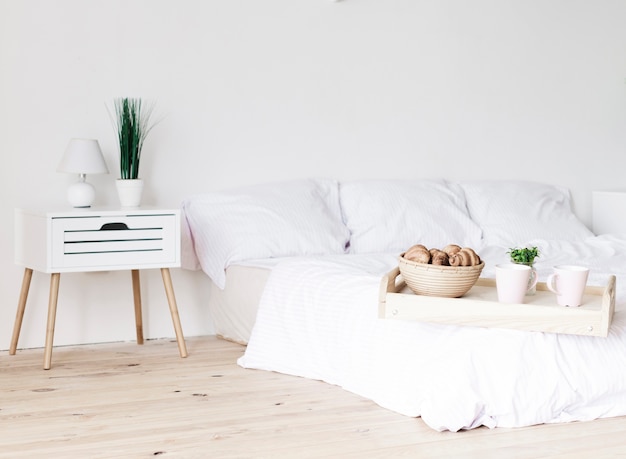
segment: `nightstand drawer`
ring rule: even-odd
[[[165,214],[161,215],[130,215],[108,216],[64,217],[52,218],[52,267],[57,268],[86,268],[96,266],[104,268],[155,264],[161,266],[175,263],[178,251],[178,221],[175,214]]]

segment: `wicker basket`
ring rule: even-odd
[[[406,259],[401,255],[399,258],[399,269],[405,282],[414,293],[421,295],[456,298],[462,296],[469,291],[476,282],[480,275],[485,263],[481,261],[480,265],[458,267],[434,265],[414,262]]]

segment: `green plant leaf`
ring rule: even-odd
[[[145,107],[141,98],[119,98],[114,100],[115,114],[115,123],[117,131],[120,157],[120,179],[137,179],[139,176],[139,168],[143,144],[146,137],[154,125],[150,123],[153,106]]]
[[[537,247],[528,247],[526,248],[512,248],[506,253],[510,255],[511,260],[516,263],[532,264],[536,258],[540,256],[539,251]]]

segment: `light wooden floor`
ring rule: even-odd
[[[626,457],[626,417],[580,423],[539,426],[517,429],[479,429],[454,433],[433,431],[419,419],[404,417],[336,387],[320,382],[268,372],[242,369],[235,362],[245,349],[241,346],[212,337],[187,339],[189,357],[181,360],[174,340],[147,341],[142,347],[131,342],[54,348],[51,371],[43,371],[43,349],[21,350],[14,357],[0,351],[0,458],[141,458],[145,457],[208,458],[393,458],[591,458]]]

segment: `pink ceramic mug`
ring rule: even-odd
[[[498,301],[502,303],[515,303],[519,304],[523,303],[527,292],[537,285],[537,274],[535,269],[530,266],[510,263],[511,264],[500,264],[495,267]]]
[[[554,266],[554,273],[548,276],[546,283],[548,289],[557,294],[557,303],[562,306],[578,307],[582,304],[582,300],[588,277],[589,269],[581,266],[567,265]]]

